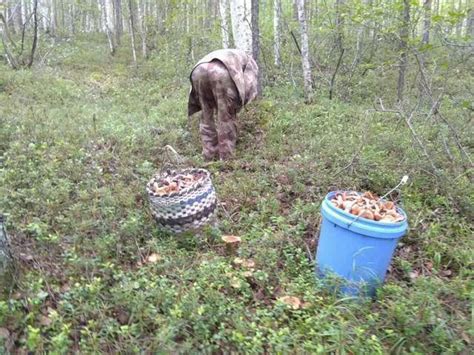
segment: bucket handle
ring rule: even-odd
[[[404,175],[400,182],[393,188],[377,200],[377,202],[378,202],[386,197],[390,194],[395,191],[398,191],[400,196],[400,200],[401,200],[402,193],[400,188],[399,190],[399,187],[406,184],[409,178],[409,176],[408,175]],[[347,227],[350,228],[354,222],[356,222],[360,217],[361,216],[356,216],[352,221],[348,223]]]

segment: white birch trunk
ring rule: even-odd
[[[50,0],[49,7],[49,28],[51,33],[54,34],[56,33],[57,26],[56,15],[56,5],[54,0]]]
[[[38,10],[37,8],[39,18],[41,18],[41,24],[43,28],[43,31],[46,32],[48,28],[48,9],[46,0],[40,0],[42,1],[38,1]]]
[[[252,42],[251,19],[251,0],[231,0],[231,8],[230,6],[231,13],[232,27],[235,47],[244,51],[250,55],[252,54]]]
[[[281,65],[281,27],[280,23],[282,10],[281,9],[281,0],[274,0],[274,15],[273,19],[274,41],[274,62],[277,67]]]
[[[70,21],[68,25],[69,25],[69,32],[72,36],[75,32],[75,24],[76,14],[75,3],[73,3],[68,6],[69,19]]]
[[[87,32],[91,32],[92,28],[91,23],[90,11],[86,10],[85,15],[85,26],[84,31]]]
[[[14,31],[17,33],[21,33],[23,23],[22,18],[22,7],[21,2],[17,2],[14,4],[13,21],[14,27]]]
[[[301,38],[301,50],[302,62],[304,85],[305,97],[307,102],[310,102],[312,98],[313,88],[312,78],[311,73],[311,68],[309,58],[309,44],[306,19],[305,10],[304,6],[305,4],[304,0],[297,0],[298,20],[300,26]]]
[[[137,60],[135,45],[135,41],[134,18],[132,2],[132,0],[128,0],[129,14],[129,27],[131,43],[132,51],[133,62],[136,64]]]
[[[97,23],[99,31],[104,32],[106,32],[105,23],[105,11],[104,0],[98,0],[97,3],[98,8],[100,16],[98,16],[98,20]],[[91,0],[92,3],[93,0]]]
[[[222,45],[223,48],[229,48],[229,30],[227,18],[228,10],[228,0],[219,0],[219,10],[221,23]]]
[[[146,8],[146,0],[142,0],[139,5],[139,12],[142,13],[138,16],[141,18],[140,22],[141,26],[142,42],[142,54],[143,58],[147,58],[148,55],[147,50],[147,28],[146,19],[147,15]]]
[[[422,43],[424,44],[428,44],[429,42],[430,35],[431,19],[431,6],[432,8],[431,0],[424,0],[423,9],[424,7],[424,11],[423,32],[423,36]]]
[[[21,0],[21,18],[22,24],[25,24],[27,17],[27,11],[26,0]]]
[[[0,291],[7,290],[12,283],[13,260],[10,248],[10,244],[4,226],[4,217],[0,213]]]
[[[116,32],[115,31],[115,18],[114,5],[113,0],[105,0],[106,23],[108,30],[112,33]]]
[[[100,0],[100,4],[102,8],[103,27],[107,35],[108,40],[109,44],[109,47],[111,54],[114,54],[116,49],[115,39],[114,32],[114,19],[113,0]]]

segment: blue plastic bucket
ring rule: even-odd
[[[317,262],[316,271],[317,275],[329,280],[331,274],[343,280],[339,290],[344,294],[354,296],[365,295],[374,296],[377,287],[382,284],[398,240],[405,235],[408,228],[406,213],[398,207],[398,212],[405,216],[404,221],[392,223],[375,221],[357,217],[333,205],[330,201],[337,192],[332,192],[327,195],[322,204],[321,210],[322,216],[322,222],[316,257]]]

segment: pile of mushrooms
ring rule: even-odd
[[[156,177],[149,182],[149,187],[156,195],[163,196],[172,193],[176,193],[186,188],[190,187],[199,181],[203,180],[206,176],[205,173],[199,171],[194,173],[170,175],[165,177]]]
[[[348,191],[344,192],[337,192],[330,202],[336,207],[354,215],[359,217],[382,222],[398,222],[402,221],[406,218],[396,210],[397,208],[394,202],[381,200],[377,195],[370,192],[364,192],[362,195],[354,191]]]

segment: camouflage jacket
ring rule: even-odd
[[[225,65],[238,91],[242,105],[244,105],[252,101],[257,95],[257,87],[258,67],[254,59],[243,51],[236,49],[221,49],[210,53],[201,59],[193,68],[190,75],[190,79],[194,69],[200,64],[204,63],[208,63],[214,60],[218,60]],[[188,114],[189,116],[201,110],[201,106],[199,100],[191,82],[191,88],[188,103]]]

